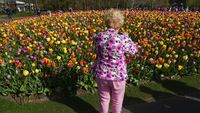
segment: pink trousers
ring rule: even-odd
[[[98,91],[100,98],[100,112],[98,113],[108,113],[109,110],[109,106],[110,100],[111,98],[112,106],[112,113],[121,113],[123,101],[124,97],[126,81],[110,81],[99,79],[97,79]]]

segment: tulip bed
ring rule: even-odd
[[[33,95],[48,94],[59,86],[66,87],[68,92],[72,92],[77,89],[94,90],[96,86],[94,76],[90,70],[91,64],[96,60],[96,55],[93,46],[93,38],[96,33],[107,30],[102,17],[104,11],[86,11],[84,12],[78,12],[58,14],[53,14],[52,17],[44,15],[40,17],[33,17],[17,20],[0,25],[0,94],[7,95],[28,96]],[[175,75],[191,75],[193,72],[199,74],[200,60],[200,12],[171,12],[149,11],[130,11],[126,13],[127,18],[121,32],[127,32],[134,42],[138,45],[139,51],[135,56],[127,56],[129,78],[128,83],[138,83],[142,80],[158,79],[162,77],[172,77]]]

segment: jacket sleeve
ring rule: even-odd
[[[123,41],[124,53],[127,53],[133,55],[138,51],[138,49],[135,43],[132,41],[130,37],[126,36],[124,36]]]

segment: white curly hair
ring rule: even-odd
[[[104,15],[104,20],[107,26],[111,28],[119,29],[123,26],[124,22],[124,17],[125,19],[124,14],[125,13],[117,9],[109,9]]]

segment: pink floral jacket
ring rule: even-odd
[[[119,81],[126,80],[128,79],[127,70],[127,66],[125,56],[126,53],[134,55],[138,50],[135,43],[126,35],[121,34],[119,33],[114,29],[109,28],[106,32],[102,32],[96,35],[94,43],[95,43],[95,49],[97,56],[96,65],[95,63],[94,69],[94,73],[96,77],[101,79],[108,80],[115,80]]]

